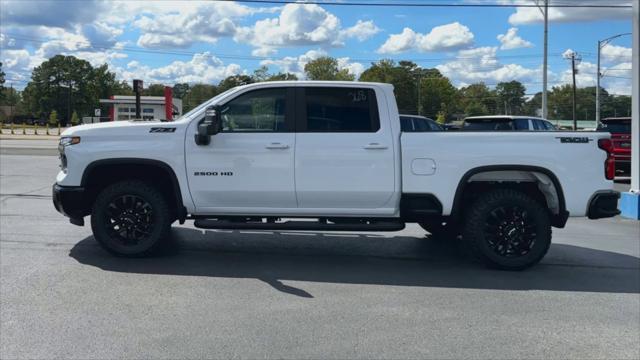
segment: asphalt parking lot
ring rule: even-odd
[[[554,244],[542,264],[523,272],[490,271],[468,262],[453,244],[428,238],[420,228],[411,224],[403,231],[389,234],[353,233],[201,231],[189,225],[174,227],[175,247],[162,256],[145,259],[114,258],[98,248],[88,227],[75,227],[53,209],[50,193],[59,162],[45,151],[3,150],[0,157],[0,358],[451,358],[640,358],[640,223],[619,218],[601,220],[571,219],[565,229],[554,229]]]

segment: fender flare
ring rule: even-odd
[[[562,187],[556,175],[548,169],[537,166],[513,164],[508,165],[492,165],[476,167],[466,172],[462,177],[457,186],[455,194],[450,217],[456,222],[462,217],[462,196],[470,178],[479,173],[493,171],[525,171],[542,173],[548,177],[552,182],[556,190],[558,197],[559,209],[559,213],[551,217],[552,225],[560,228],[564,227],[569,216],[569,214],[566,209],[566,203]]]
[[[84,187],[88,186],[89,177],[94,170],[102,166],[133,165],[141,165],[157,167],[166,173],[169,177],[173,190],[174,196],[177,206],[177,212],[178,220],[183,223],[187,215],[186,209],[184,205],[179,181],[172,167],[165,162],[158,160],[139,158],[111,158],[107,159],[96,160],[90,163],[85,168],[81,180],[81,186]]]

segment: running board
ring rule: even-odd
[[[365,223],[330,223],[314,221],[296,221],[274,222],[243,222],[223,220],[205,219],[197,219],[194,223],[195,227],[207,229],[224,229],[247,230],[289,230],[312,231],[399,231],[405,229],[405,224],[401,222],[385,221]]]

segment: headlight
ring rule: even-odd
[[[66,172],[67,164],[67,159],[65,153],[65,148],[68,146],[74,145],[80,143],[80,137],[63,137],[61,138],[60,139],[58,148],[60,155],[60,163],[61,161],[60,167],[62,170]]]
[[[62,147],[64,147],[77,144],[80,143],[80,137],[64,137],[60,138],[59,146]]]

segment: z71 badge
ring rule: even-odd
[[[149,132],[152,133],[171,133],[175,132],[176,128],[174,127],[152,127]]]

